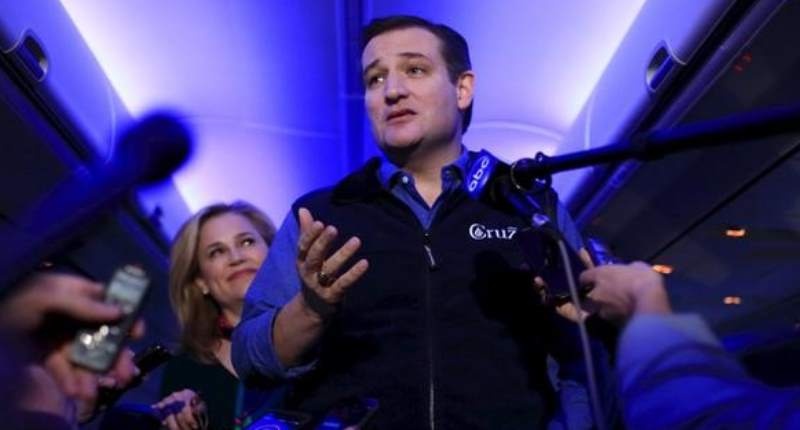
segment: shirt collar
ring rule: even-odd
[[[387,190],[391,189],[400,179],[403,175],[407,173],[389,161],[384,155],[380,157],[381,162],[377,172],[379,181],[382,187]],[[442,168],[442,173],[448,172],[454,172],[459,180],[463,180],[469,159],[469,153],[462,144],[459,157],[452,163],[447,165]]]

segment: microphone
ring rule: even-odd
[[[0,232],[4,245],[0,249],[0,293],[5,290],[22,276],[36,268],[40,261],[62,247],[91,222],[109,211],[126,197],[137,186],[156,183],[167,178],[189,158],[192,150],[192,136],[187,126],[170,113],[156,112],[134,123],[124,132],[118,142],[111,159],[107,163],[80,170],[69,180],[59,185],[34,206],[17,217],[17,223]]]
[[[532,198],[530,191],[546,191],[544,187],[538,190],[521,189],[514,184],[509,165],[501,161],[486,150],[481,150],[476,159],[471,163],[464,185],[469,196],[475,200],[485,200],[496,206],[505,207],[519,214],[528,216],[534,213],[546,213],[545,209],[537,199]]]
[[[122,136],[115,151],[115,155],[104,170],[112,172],[106,172],[115,175],[120,182],[128,182],[132,185],[142,185],[160,182],[170,177],[191,155],[193,139],[188,127],[173,115],[165,112],[157,112],[147,116],[127,130]]]
[[[540,181],[547,182],[553,173],[596,165],[633,159],[648,161],[657,159],[667,155],[694,149],[739,143],[744,141],[800,131],[800,105],[791,105],[732,115],[716,119],[688,124],[669,129],[654,130],[635,136],[631,139],[584,151],[549,158],[540,152],[534,159],[527,158],[519,160],[512,164],[510,175],[512,182],[522,188],[527,188]]]
[[[564,235],[557,224],[555,202],[557,197],[547,182],[534,182],[540,186],[529,189],[523,189],[514,181],[510,166],[501,162],[487,151],[483,150],[478,155],[466,176],[465,184],[466,190],[472,199],[487,201],[498,208],[510,210],[525,219],[527,225],[519,229],[514,237],[531,271],[545,281],[545,303],[558,306],[570,300],[568,281],[565,275],[565,265],[569,264],[573,271],[585,269],[585,264],[574,249],[565,242]],[[561,254],[562,243],[565,253]],[[565,262],[563,258],[568,258],[570,262]]]

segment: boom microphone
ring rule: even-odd
[[[546,180],[554,173],[596,165],[633,159],[645,161],[654,160],[670,154],[695,149],[733,144],[760,138],[800,131],[800,105],[792,105],[732,115],[712,120],[688,124],[669,129],[654,130],[635,136],[631,139],[597,148],[553,157],[547,157],[540,153],[533,159],[527,158],[519,160],[511,166],[511,179],[521,187],[528,188],[537,181]]]

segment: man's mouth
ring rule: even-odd
[[[416,113],[410,109],[401,109],[396,111],[390,112],[386,117],[386,122],[391,122],[395,120],[402,120],[410,117]]]

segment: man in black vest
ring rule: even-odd
[[[471,200],[463,189],[464,178],[476,156],[464,148],[460,141],[470,122],[475,80],[465,39],[451,28],[414,17],[398,16],[375,20],[365,28],[362,61],[365,102],[375,138],[383,154],[331,188],[314,191],[298,200],[276,236],[268,258],[248,292],[242,321],[235,331],[232,358],[241,378],[291,379],[294,387],[286,407],[319,414],[345,398],[376,398],[381,406],[372,419],[376,428],[444,428],[527,429],[545,426],[556,413],[559,399],[548,376],[548,355],[559,361],[561,378],[578,382],[583,371],[575,327],[543,305],[532,284],[533,276],[513,239],[526,220],[487,201]],[[564,383],[560,399],[571,398],[583,408],[569,408],[570,429],[592,426],[584,389],[575,383]],[[555,217],[573,248],[581,248],[581,240],[564,210]]]

